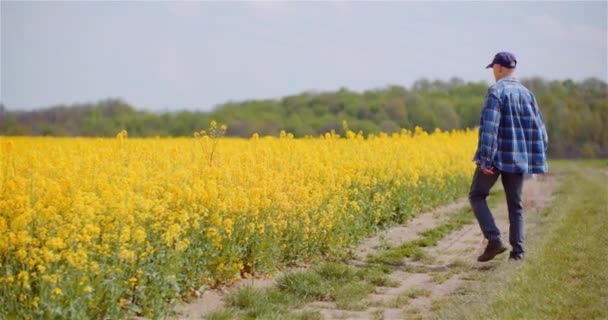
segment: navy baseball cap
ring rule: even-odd
[[[514,54],[513,54],[509,52],[500,52],[495,55],[495,56],[493,60],[486,68],[492,68],[493,64],[498,64],[504,67],[509,68],[515,68],[517,63],[517,61]]]

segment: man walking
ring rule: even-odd
[[[496,83],[488,88],[481,114],[478,147],[473,159],[477,164],[469,194],[469,200],[484,236],[489,241],[478,261],[482,262],[491,260],[497,255],[506,251],[500,236],[500,232],[488,207],[486,200],[490,190],[500,175],[506,196],[509,218],[509,241],[512,247],[509,259],[520,260],[524,258],[524,213],[522,197],[524,174],[540,174],[548,171],[545,153],[548,142],[547,134],[537,102],[533,94],[512,76],[517,64],[515,56],[508,52],[498,52],[487,68],[492,68]]]

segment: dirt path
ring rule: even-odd
[[[395,282],[393,287],[377,287],[376,292],[370,295],[361,302],[365,310],[361,311],[344,310],[337,308],[333,302],[313,302],[298,310],[317,311],[326,319],[406,319],[410,316],[417,318],[426,318],[432,310],[433,302],[458,290],[465,281],[475,281],[475,275],[495,268],[497,261],[504,261],[508,255],[504,254],[496,258],[494,262],[482,264],[475,261],[485,246],[485,242],[477,224],[473,222],[443,238],[436,246],[425,249],[426,257],[420,261],[405,260],[405,266],[394,270],[389,276]],[[445,221],[450,214],[469,205],[467,199],[461,199],[449,205],[427,213],[419,214],[406,224],[382,232],[378,235],[364,241],[355,249],[352,265],[366,265],[366,256],[380,251],[388,245],[395,246],[418,238],[420,232],[433,228]],[[556,178],[550,175],[527,179],[524,185],[524,207],[527,216],[537,214],[551,203],[553,191],[556,185]],[[223,296],[225,292],[221,290],[206,290],[200,299],[178,308],[178,319],[201,319],[206,314],[224,307]],[[502,192],[498,204],[492,211],[504,238],[508,243],[508,215]],[[249,279],[241,282],[239,286],[248,285],[258,288],[274,285],[273,279]],[[527,224],[526,233],[534,232],[535,225]]]
[[[466,225],[461,229],[450,234],[441,240],[436,247],[426,248],[427,257],[421,261],[406,260],[406,267],[391,274],[391,279],[396,280],[399,285],[389,288],[378,288],[377,292],[367,297],[361,304],[370,306],[363,311],[340,310],[330,303],[308,306],[307,310],[318,309],[325,319],[389,319],[426,318],[432,310],[433,301],[455,292],[465,281],[475,281],[475,275],[480,272],[489,271],[496,267],[496,263],[507,259],[507,254],[500,255],[492,263],[476,263],[476,258],[483,250],[486,243],[475,220],[472,224]],[[553,191],[556,185],[556,178],[547,174],[547,176],[526,179],[524,193],[526,215],[536,215],[553,201]],[[399,230],[400,236],[391,236],[394,230],[386,231],[391,240],[407,241],[415,239],[418,232],[431,228],[439,223],[446,214],[454,211],[461,207],[463,201],[458,201],[456,204],[443,208],[427,216],[421,216],[415,219],[410,224],[393,229]],[[506,205],[501,198],[497,207],[492,210],[505,242],[508,242],[508,214]],[[368,245],[375,241],[371,239],[362,244],[361,252],[373,252],[375,248]],[[529,223],[526,227],[526,232],[534,232],[535,226]],[[501,192],[500,197],[504,197]]]
[[[366,257],[370,254],[377,252],[382,246],[395,246],[405,242],[411,241],[417,239],[419,233],[437,226],[442,221],[451,213],[459,210],[469,205],[467,198],[462,198],[448,205],[436,209],[432,211],[419,214],[410,220],[405,224],[379,232],[379,234],[363,241],[355,250],[352,264],[365,263]]]

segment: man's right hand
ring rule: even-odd
[[[491,175],[495,174],[494,169],[494,167],[487,168],[483,168],[483,166],[481,169],[483,173],[487,175]]]

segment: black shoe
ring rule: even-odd
[[[524,259],[524,254],[522,253],[515,253],[511,252],[508,259],[510,261],[520,261]]]
[[[479,256],[477,260],[480,262],[484,262],[492,260],[495,256],[504,252],[507,250],[503,245],[501,241],[499,240],[497,241],[490,241],[486,247],[482,255]]]

